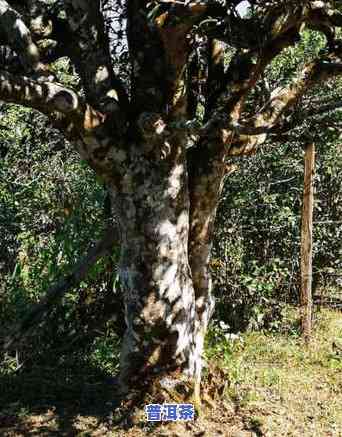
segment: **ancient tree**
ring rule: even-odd
[[[226,169],[227,157],[254,153],[271,135],[291,129],[296,123],[290,116],[292,109],[309,89],[321,81],[327,81],[342,73],[342,47],[339,38],[342,22],[341,1],[271,1],[251,0],[249,14],[241,16],[236,8],[241,1],[127,0],[126,4],[108,0],[0,0],[0,36],[2,47],[2,63],[0,71],[0,100],[33,108],[47,115],[54,126],[68,139],[104,182],[110,195],[113,213],[119,220],[121,244],[120,276],[124,295],[127,329],[123,340],[120,381],[122,392],[161,373],[171,376],[185,375],[195,382],[195,396],[199,394],[204,336],[214,307],[208,267],[215,214]],[[299,41],[305,27],[321,32],[326,36],[326,45],[318,58],[306,64],[289,85],[271,90],[262,86],[265,69],[279,53]],[[59,58],[67,58],[79,79],[79,88],[72,89],[57,80],[52,67]],[[126,75],[120,74],[112,46],[127,38]],[[124,29],[118,32],[115,12],[120,8],[126,19]],[[305,117],[321,109],[308,107]]]

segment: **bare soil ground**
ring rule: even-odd
[[[342,313],[334,310],[321,310],[315,322],[315,332],[310,345],[306,347],[298,336],[287,333],[266,334],[260,333],[247,333],[233,343],[219,343],[209,346],[208,354],[211,364],[207,371],[203,388],[205,394],[202,413],[194,422],[153,424],[139,419],[133,427],[128,420],[123,420],[118,424],[113,417],[112,402],[114,386],[108,376],[93,368],[56,368],[44,366],[20,371],[0,378],[0,436],[6,437],[47,436],[57,436],[178,437],[222,436],[240,437],[279,436],[322,437],[342,437]]]
[[[1,416],[0,421],[0,435],[6,437],[47,436],[89,436],[100,437],[105,436],[126,437],[145,437],[150,435],[157,437],[199,437],[203,436],[214,437],[254,437],[264,435],[263,431],[250,420],[255,411],[235,411],[234,407],[228,404],[219,403],[213,408],[208,409],[202,415],[193,422],[174,423],[170,422],[158,425],[145,422],[129,428],[122,424],[118,426],[111,425],[107,417],[79,412],[75,410],[65,408],[61,410],[42,406],[29,414],[25,414],[20,417],[13,415]]]

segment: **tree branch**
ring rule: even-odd
[[[40,58],[38,49],[32,38],[31,33],[24,22],[20,14],[8,4],[8,2],[4,0],[0,0],[0,39],[2,43],[12,48],[18,55],[26,69],[35,71],[40,68]]]
[[[0,69],[0,99],[6,102],[22,105],[38,110],[48,116],[53,126],[61,131],[69,140],[73,140],[74,145],[80,154],[103,179],[113,178],[114,172],[113,166],[120,165],[120,153],[113,153],[126,147],[120,141],[120,131],[115,123],[113,113],[105,114],[95,110],[89,105],[74,91],[54,82],[40,82],[24,77],[18,77]],[[116,148],[107,140],[116,134]]]
[[[199,137],[206,138],[211,132],[221,130],[232,132],[237,140],[232,143],[227,152],[228,155],[240,155],[253,153],[256,147],[262,144],[266,140],[267,134],[282,131],[288,131],[294,128],[304,117],[308,117],[339,109],[342,107],[341,102],[334,102],[321,107],[305,111],[297,122],[292,121],[282,126],[279,122],[283,114],[300,99],[307,89],[325,79],[342,74],[342,63],[322,61],[319,59],[306,65],[297,78],[292,84],[287,87],[278,88],[272,94],[269,100],[259,113],[252,118],[243,122],[238,122],[231,118],[227,120],[227,115],[221,112],[217,113],[205,124],[201,126],[195,121],[186,123],[178,128],[186,130],[189,135],[195,135]]]
[[[241,135],[238,141],[229,148],[228,155],[240,155],[253,153],[257,147],[266,141],[267,133],[274,132],[277,125],[283,114],[298,101],[309,88],[323,80],[342,74],[342,63],[323,61],[319,59],[306,65],[293,83],[287,87],[277,89],[271,94],[271,98],[260,112],[256,116],[249,120],[246,129],[240,128]],[[231,124],[227,123],[229,130]]]
[[[45,114],[50,115],[54,110],[64,114],[68,114],[71,117],[78,117],[82,121],[85,110],[85,104],[75,91],[67,88],[60,84],[52,82],[40,82],[24,76],[17,76],[0,70],[0,99],[6,102],[18,104],[36,109]]]
[[[336,31],[335,28],[338,27],[342,27],[342,14],[337,9],[333,8],[331,2],[316,1],[312,1],[308,10],[305,20],[309,28],[322,32],[326,36],[328,43],[329,48],[334,48]]]
[[[62,3],[64,3],[66,19],[65,20],[65,27],[68,34],[63,37],[69,39],[69,48],[68,53],[80,76],[85,90],[87,102],[94,108],[103,112],[118,112],[118,105],[123,111],[127,109],[128,101],[128,97],[124,86],[120,80],[115,76],[111,62],[109,43],[109,39],[105,29],[104,20],[102,13],[100,0],[84,0],[77,2],[71,0],[67,0]]]
[[[255,82],[263,66],[268,64],[265,59],[265,57],[269,58],[272,54],[268,53],[260,61],[261,66],[251,66],[252,70],[247,79],[240,79],[237,83],[233,82],[235,92],[230,95],[228,100],[220,110],[215,112],[208,122],[201,126],[195,121],[186,122],[178,128],[186,130],[189,134],[196,135],[200,137],[207,137],[213,132],[222,129],[233,132],[236,135],[252,136],[265,134],[271,132],[274,128],[279,119],[280,115],[290,106],[294,104],[310,86],[323,78],[342,73],[342,64],[330,62],[322,62],[320,59],[305,66],[298,78],[288,87],[276,89],[271,95],[270,99],[260,112],[257,115],[242,123],[237,121],[238,117],[234,114],[227,117],[227,106],[231,109],[239,105],[239,99],[243,99],[245,94],[252,85],[244,81]],[[238,63],[243,61],[238,59]],[[276,53],[272,52],[274,57]],[[241,65],[237,68],[241,69]]]
[[[271,94],[271,98],[260,112],[256,115],[252,121],[254,127],[262,133],[262,131],[267,132],[276,125],[283,113],[297,102],[310,87],[325,79],[328,79],[334,76],[342,74],[342,63],[322,61],[319,59],[306,65],[297,78],[290,86],[277,89]]]
[[[316,115],[324,115],[325,113],[334,111],[342,109],[342,101],[335,101],[328,103],[319,107],[313,108],[310,109],[304,112],[304,116],[301,117],[302,120],[308,117]]]
[[[19,343],[35,328],[42,319],[63,296],[67,292],[79,285],[80,282],[86,278],[93,265],[102,257],[110,254],[113,248],[114,244],[118,239],[118,235],[115,229],[111,227],[108,228],[103,237],[96,245],[89,250],[85,257],[78,262],[72,272],[63,278],[50,288],[43,299],[39,303],[32,307],[29,311],[23,318],[15,329],[10,333],[5,342],[4,348],[8,349]]]

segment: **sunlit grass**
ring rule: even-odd
[[[336,311],[322,310],[316,315],[313,336],[310,344],[306,346],[296,331],[289,326],[289,331],[280,333],[269,333],[251,332],[243,335],[233,342],[225,340],[223,334],[218,342],[213,341],[214,336],[218,340],[219,333],[209,336],[207,355],[211,360],[219,360],[228,371],[229,383],[226,393],[226,399],[245,411],[262,431],[272,436],[290,435],[295,436],[335,436],[342,435],[342,352],[334,349],[334,342],[342,340],[342,314]],[[295,312],[291,309],[289,316],[295,325]]]

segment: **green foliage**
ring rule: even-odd
[[[216,238],[213,253],[212,268],[218,300],[218,310],[219,318],[229,323],[235,331],[245,327],[256,328],[262,326],[277,327],[283,302],[296,300],[299,286],[299,265],[301,209],[303,182],[303,160],[301,150],[286,144],[267,148],[263,153],[251,158],[238,160],[239,169],[231,175],[225,186],[217,218]],[[317,169],[314,218],[314,293],[318,293],[329,285],[336,285],[336,280],[341,273],[340,261],[342,252],[341,235],[342,152],[336,139],[330,143],[318,144]]]
[[[8,128],[0,130],[1,143],[0,192],[0,232],[2,236],[0,243],[0,337],[4,336],[28,310],[32,304],[40,300],[48,288],[63,275],[67,274],[88,249],[89,244],[101,236],[106,220],[104,207],[105,195],[103,188],[96,180],[92,171],[83,163],[69,144],[65,143],[58,132],[50,129],[45,118],[36,112],[11,105],[2,105],[1,110],[1,124]],[[94,265],[87,279],[75,290],[70,290],[61,303],[49,316],[47,321],[31,340],[26,343],[20,359],[38,360],[47,355],[47,350],[61,355],[72,352],[76,354],[88,349],[91,357],[93,352],[97,357],[102,346],[97,344],[95,329],[105,329],[113,323],[108,319],[114,297],[113,286],[115,275],[114,265],[118,252],[110,259],[106,259]],[[7,356],[4,368],[11,369],[16,361]],[[103,338],[114,337],[111,333]],[[35,350],[35,354],[30,354],[30,350]]]
[[[338,279],[342,272],[341,260],[342,252],[341,236],[342,232],[341,210],[342,176],[342,156],[340,128],[342,113],[329,113],[302,120],[289,135],[272,140],[256,156],[229,160],[239,168],[227,177],[217,217],[212,267],[218,304],[216,317],[227,322],[233,331],[249,328],[279,328],[283,307],[284,302],[297,301],[299,287],[300,233],[304,166],[302,146],[308,141],[314,141],[317,149],[314,216],[314,264],[313,290],[315,295],[332,292],[339,288]],[[322,49],[324,38],[316,32],[305,31],[299,44],[295,47],[287,49],[272,62],[265,75],[267,86],[261,81],[260,86],[250,99],[258,97],[261,105],[266,94],[290,81],[297,70],[317,55]],[[342,94],[342,80],[325,83],[310,92],[297,108],[299,118],[303,108],[309,109],[313,103],[339,101]]]
[[[308,30],[301,31],[301,37],[299,42],[296,46],[292,46],[286,49],[279,55],[275,59],[267,68],[265,76],[271,84],[276,86],[283,85],[290,83],[292,76],[298,72],[303,66],[305,64],[316,58],[324,48],[326,43],[325,38],[322,33]]]

